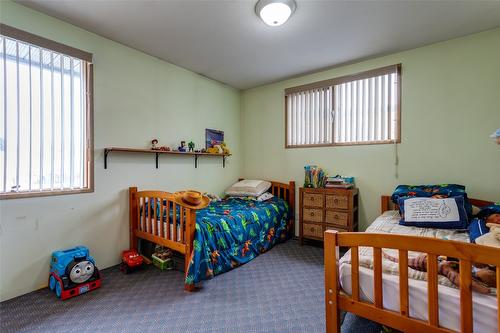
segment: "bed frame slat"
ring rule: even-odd
[[[410,316],[409,315],[409,306],[408,283],[408,251],[404,250],[399,250],[399,278],[400,300],[400,314],[406,317]]]
[[[183,244],[185,242],[184,235],[184,226],[185,222],[184,218],[185,214],[185,209],[184,207],[180,207],[180,240]]]
[[[428,296],[428,319],[429,323],[433,326],[439,326],[439,312],[438,301],[437,264],[437,255],[433,254],[427,254],[427,274]]]
[[[163,237],[164,237],[164,219],[165,215],[164,206],[164,200],[162,199],[160,199],[160,235],[158,236]]]
[[[358,247],[351,247],[351,276],[352,296],[353,300],[358,301],[359,301],[359,251]]]
[[[157,199],[155,196],[153,199],[153,224],[152,228],[153,227],[151,231],[153,235],[158,235],[158,228],[157,205]]]
[[[381,248],[374,247],[373,250],[373,255],[374,277],[374,297],[375,303],[374,303],[377,308],[383,308],[382,275],[382,252]]]
[[[171,240],[176,241],[177,241],[177,205],[174,201],[173,203],[173,222],[172,220],[173,228],[172,236]]]
[[[472,321],[473,317],[472,298],[472,281],[471,262],[466,260],[459,260],[460,282],[460,308],[461,328],[462,332],[473,332],[473,328]]]
[[[500,333],[500,292],[500,265],[496,267],[496,281],[497,299],[497,319],[498,333]]]

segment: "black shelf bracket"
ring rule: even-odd
[[[107,169],[107,162],[109,151],[110,150],[106,149],[104,151],[104,169]]]
[[[198,162],[198,155],[194,155],[195,159],[195,168],[197,168]]]
[[[223,168],[225,168],[226,161],[226,157],[228,156],[223,156]]]
[[[156,169],[160,168],[159,167],[159,153],[154,154],[156,155],[156,159],[155,157],[156,163]]]

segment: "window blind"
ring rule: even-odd
[[[289,145],[315,145],[330,144],[332,141],[332,87],[327,87],[316,89],[289,94],[286,99],[287,109],[288,133],[287,138]]]
[[[349,76],[318,82],[303,86],[285,89],[286,125],[286,147],[296,147],[382,143],[399,142],[400,104],[400,65],[394,65]]]
[[[19,193],[83,189],[89,186],[88,132],[87,93],[88,62],[71,56],[6,36],[0,35],[0,94],[2,102],[0,137],[0,193],[15,192]]]

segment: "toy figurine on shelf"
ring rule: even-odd
[[[195,145],[193,141],[190,141],[188,144],[188,150],[189,152],[193,152],[195,147]]]
[[[158,139],[154,138],[156,139],[152,139],[151,144],[151,150],[159,150],[158,143],[159,142]]]
[[[133,250],[126,250],[122,252],[122,262],[120,266],[120,270],[124,273],[127,274],[133,272],[137,270],[142,269],[143,265],[143,258],[137,251],[132,249]]]
[[[185,141],[181,141],[181,145],[178,147],[178,151],[181,152],[186,152],[186,143]]]
[[[160,152],[161,151],[165,151],[166,152],[171,151],[171,148],[167,146],[163,146],[159,147]]]

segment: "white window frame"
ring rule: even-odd
[[[401,63],[354,74],[317,82],[285,89],[285,148],[296,148],[321,147],[359,145],[390,144],[401,143]],[[392,106],[396,119],[393,119],[395,128],[394,138],[382,140],[368,140],[344,142],[338,142],[335,137],[338,130],[335,125],[335,119],[340,116],[339,110],[334,110],[337,105],[335,99],[337,86],[338,87],[344,84],[382,76],[389,74],[394,74],[396,87],[395,90],[395,96],[388,95],[394,102]],[[290,138],[292,130],[290,126],[294,124],[289,118],[293,112],[289,112],[288,106],[295,101],[290,98],[296,98],[297,94],[317,92],[321,90],[330,90],[331,101],[322,102],[320,98],[320,111],[315,111],[322,114],[330,123],[325,125],[320,123],[320,127],[327,127],[331,129],[323,132],[328,133],[328,137],[320,138],[321,143],[299,143],[291,144],[290,141],[298,141]],[[326,104],[329,110],[323,110]],[[391,130],[390,124],[388,130]],[[390,121],[390,115],[388,120]],[[389,137],[393,136],[389,134]]]
[[[76,59],[81,60],[84,83],[82,94],[82,101],[85,105],[81,116],[85,118],[85,127],[81,129],[85,132],[83,143],[82,169],[83,185],[77,187],[71,186],[66,188],[62,185],[56,188],[44,189],[13,190],[6,188],[0,188],[0,199],[7,199],[48,196],[84,193],[89,193],[94,191],[94,173],[93,118],[93,73],[92,54],[27,32],[18,29],[4,24],[0,24],[0,35],[8,39],[28,44],[34,47],[52,52]],[[3,117],[7,116],[7,107],[5,103],[2,107]],[[2,171],[1,177],[4,177],[6,165],[2,165]],[[7,162],[7,154],[3,160]],[[15,165],[18,170],[20,165]],[[30,173],[29,177],[31,177],[31,168]],[[54,164],[54,160],[50,163]]]

